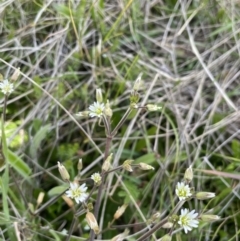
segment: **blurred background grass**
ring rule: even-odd
[[[163,112],[157,113],[137,112],[131,115],[114,140],[111,150],[114,154],[114,165],[120,164],[126,159],[133,159],[137,162],[143,161],[155,167],[155,172],[145,172],[137,170],[133,174],[119,172],[122,182],[118,182],[115,175],[111,186],[107,185],[100,214],[102,229],[110,222],[116,209],[125,202],[130,203],[127,211],[117,224],[135,224],[149,218],[154,212],[159,211],[164,217],[174,206],[174,192],[176,183],[182,179],[185,169],[192,163],[194,170],[194,179],[193,184],[196,190],[215,192],[218,196],[210,202],[202,201],[191,201],[185,206],[200,212],[209,211],[224,218],[219,222],[209,225],[203,225],[186,235],[181,232],[174,234],[174,240],[238,240],[240,223],[239,206],[240,119],[239,115],[240,95],[239,66],[240,42],[239,0],[187,0],[149,1],[145,0],[93,1],[84,0],[66,1],[49,1],[7,0],[0,3],[0,73],[7,79],[14,71],[14,67],[20,67],[22,74],[17,82],[15,92],[9,96],[7,108],[7,120],[5,132],[9,149],[9,161],[11,165],[9,179],[5,177],[2,169],[0,212],[1,240],[17,240],[15,232],[19,230],[21,240],[65,240],[62,230],[69,230],[75,209],[71,207],[61,198],[34,217],[29,214],[27,205],[37,210],[37,199],[41,191],[45,194],[43,204],[54,196],[53,188],[62,184],[56,165],[58,161],[62,162],[70,172],[72,179],[77,173],[77,164],[79,157],[83,159],[84,168],[82,174],[84,178],[100,170],[102,161],[105,142],[105,132],[95,119],[81,119],[78,126],[69,115],[85,110],[95,99],[95,91],[97,87],[102,88],[105,100],[109,99],[114,112],[111,125],[116,125],[125,112],[129,104],[129,97],[133,84],[139,73],[143,73],[144,88],[141,92],[141,103],[153,103],[163,106]],[[70,240],[82,240],[90,234],[82,215],[74,229]],[[102,239],[109,239],[123,231],[122,227],[103,233]],[[137,233],[144,226],[137,226],[129,230],[131,234]],[[162,237],[167,231],[162,229],[155,234],[157,238]],[[3,93],[0,100],[3,108]],[[135,236],[128,240],[136,240]],[[136,204],[142,212],[136,209]]]

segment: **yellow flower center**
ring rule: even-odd
[[[188,225],[189,223],[189,218],[186,216],[185,216],[181,218],[182,225]]]
[[[181,189],[180,191],[179,189],[179,196],[186,197],[187,195],[187,193],[185,189]]]
[[[72,190],[72,194],[73,198],[79,197],[82,193],[80,189],[78,188],[74,189],[76,190]]]

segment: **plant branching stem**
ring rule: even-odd
[[[51,204],[52,204],[58,200],[60,196],[61,197],[68,189],[65,190],[61,193],[51,199],[45,203],[38,209],[32,214],[35,215],[36,215],[42,211],[46,208]]]
[[[139,241],[143,241],[150,237],[150,235],[151,235],[160,228],[166,223],[167,223],[168,219],[168,217],[166,217],[157,224],[150,230],[143,235],[138,239],[136,240]]]
[[[156,231],[162,227],[168,220],[170,216],[177,213],[178,211],[182,206],[185,202],[185,200],[178,202],[173,210],[170,215],[169,215],[165,218],[162,220],[157,224],[150,230],[143,235],[138,239],[136,240],[139,241],[143,241],[150,237],[150,235],[151,235]]]
[[[94,215],[96,219],[97,221],[98,219],[99,210],[101,202],[101,198],[103,190],[105,179],[105,175],[102,175],[102,182],[99,187],[96,201],[94,211]],[[112,136],[107,136],[105,150],[104,155],[104,159],[106,159],[108,157],[111,145],[112,140]],[[93,241],[95,236],[95,234],[93,230],[91,230],[90,237],[90,241]],[[102,174],[104,174],[103,172]]]
[[[107,138],[106,137],[106,142],[104,156],[104,161],[109,155],[110,150],[112,142],[112,141],[117,132],[121,127],[131,112],[132,108],[130,107],[129,107],[124,115],[115,128],[111,133],[110,118],[103,117],[103,121],[105,126]],[[102,182],[99,187],[97,195],[97,197],[94,209],[94,215],[97,221],[98,219],[99,211],[101,203],[101,198],[105,182],[105,178],[106,178],[105,172],[103,172],[101,173],[102,177]],[[95,237],[95,234],[93,230],[91,230],[90,235],[90,241],[93,241]]]
[[[111,135],[113,138],[115,136],[117,132],[121,127],[130,113],[131,113],[132,109],[133,108],[129,107],[124,115],[117,125],[112,132]]]

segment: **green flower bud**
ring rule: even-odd
[[[139,102],[140,96],[137,92],[132,92],[130,96],[130,104],[137,104]]]
[[[209,192],[199,192],[196,194],[196,198],[199,200],[203,200],[210,199],[215,197],[215,193]]]
[[[78,171],[81,171],[83,167],[82,160],[83,159],[79,159],[77,167]]]
[[[70,176],[68,172],[64,166],[59,162],[58,163],[58,169],[61,176],[64,181],[69,181],[70,180]]]
[[[142,82],[141,77],[142,77],[142,73],[140,73],[137,78],[134,84],[133,89],[133,90],[137,92],[138,91],[140,90],[142,86]]]
[[[107,100],[107,103],[106,103],[104,111],[105,115],[111,118],[113,114],[113,112],[111,108],[110,107],[109,100]]]
[[[133,170],[131,166],[131,163],[134,161],[132,160],[126,160],[125,162],[124,160],[123,166],[122,164],[123,169],[129,172],[132,172]]]
[[[89,113],[91,112],[88,111],[85,111],[77,113],[74,115],[77,117],[85,117],[83,118],[89,117]]]
[[[102,92],[100,88],[96,89],[96,98],[97,102],[102,103],[103,101]]]
[[[20,74],[20,68],[17,68],[14,72],[12,76],[10,78],[11,81],[14,82],[17,80]]]
[[[127,230],[126,228],[125,231],[123,233],[119,234],[111,239],[111,241],[123,241],[127,236],[129,232],[128,228]]]
[[[217,215],[205,214],[204,214],[200,216],[200,219],[205,222],[209,222],[207,223],[211,222],[218,221],[221,217]]]
[[[171,236],[168,234],[164,236],[160,239],[156,241],[171,241],[172,240],[172,236]]]
[[[150,165],[146,164],[141,162],[140,164],[139,162],[139,168],[142,170],[154,170],[155,168]]]
[[[162,228],[169,229],[173,227],[173,223],[172,222],[169,222],[165,223],[162,227]]]
[[[189,168],[186,169],[184,176],[184,180],[188,183],[190,183],[192,181],[193,177],[193,171],[191,166],[190,164]]]
[[[153,111],[151,112],[157,111],[162,109],[162,107],[158,107],[157,105],[151,104],[147,104],[146,107],[148,111]]]

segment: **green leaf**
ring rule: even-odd
[[[156,162],[155,153],[150,153],[146,154],[136,159],[133,164],[137,164],[142,162],[146,164],[152,164]]]
[[[129,191],[127,192],[126,190],[122,190],[118,192],[118,196],[121,197],[125,198],[124,201],[124,203],[128,203],[131,202],[131,199],[129,195],[130,194],[134,200],[137,200],[140,194],[140,191],[137,187],[136,189],[136,184],[130,181],[125,180],[124,182],[125,186],[125,188]]]
[[[240,142],[238,140],[234,139],[232,141],[232,146],[233,156],[238,159],[240,159]]]
[[[11,165],[19,174],[25,178],[28,178],[31,173],[31,170],[29,166],[18,156],[13,152],[10,150],[8,150],[8,161],[10,165],[11,163]]]
[[[66,185],[57,186],[49,190],[48,193],[49,196],[54,196],[58,195],[62,193],[66,190],[68,190],[66,189],[70,186],[68,184],[64,184]]]
[[[58,13],[59,14],[65,15],[65,16],[69,17],[70,15],[70,11],[68,7],[66,5],[62,4],[54,4],[53,6]]]
[[[13,148],[17,148],[22,145],[23,140],[24,138],[24,141],[28,139],[26,132],[24,132],[20,134],[19,132],[17,133],[15,133],[16,131],[22,123],[22,121],[9,121],[4,124],[4,129],[6,141],[7,144],[8,142],[8,147]],[[2,121],[0,124],[2,129]],[[14,137],[11,136],[15,135],[14,136]]]
[[[0,184],[2,196],[2,204],[4,213],[6,218],[9,220],[9,210],[7,198],[9,183],[9,168],[7,163],[8,159],[8,151],[6,138],[5,133],[3,117],[2,116],[1,125],[1,138],[2,138],[1,142],[2,146],[1,145],[2,150],[3,158],[5,161],[5,168],[3,176],[0,179]]]
[[[49,123],[48,125],[46,125],[41,128],[40,129],[36,134],[33,139],[32,143],[30,147],[30,154],[32,158],[35,158],[37,153],[38,148],[39,148],[41,143],[46,137],[48,133],[51,126]]]

